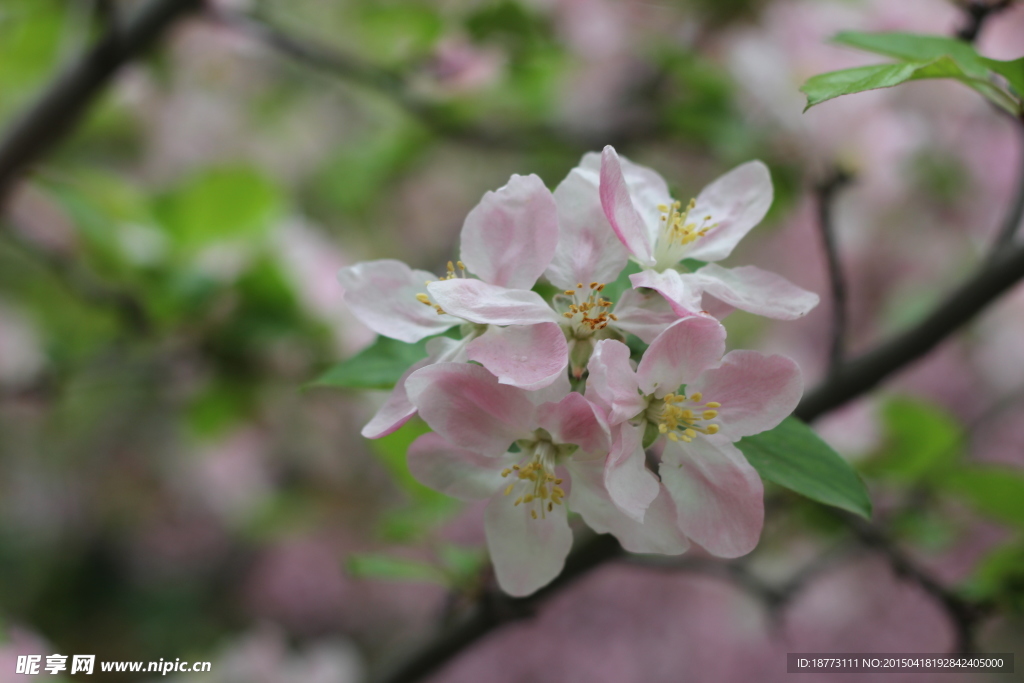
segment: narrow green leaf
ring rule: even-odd
[[[426,339],[414,344],[410,344],[380,336],[374,343],[351,358],[332,367],[307,386],[315,387],[319,386],[355,389],[390,389],[410,366],[427,356],[425,347]]]
[[[853,31],[844,31],[834,37],[831,42],[910,62],[924,62],[938,59],[944,56],[952,57],[967,75],[977,78],[985,78],[989,72],[984,60],[968,42],[944,36],[894,32],[886,33],[865,33]]]
[[[798,493],[818,502],[852,512],[867,519],[871,514],[871,502],[864,484],[852,467],[808,426],[796,418],[790,416],[774,429],[741,440],[736,444],[762,478]]]
[[[1015,91],[1019,98],[1024,98],[1024,57],[1010,61],[1005,61],[983,58],[984,63],[993,71],[1005,77]]]
[[[356,578],[364,578],[384,580],[421,582],[447,584],[448,580],[444,572],[434,565],[409,559],[380,554],[366,553],[349,555],[347,563],[347,571]]]
[[[843,95],[896,86],[909,81],[943,78],[959,80],[975,90],[997,105],[1016,115],[1021,107],[1012,97],[1000,88],[984,79],[974,77],[965,72],[952,57],[948,55],[929,61],[864,66],[816,75],[807,80],[800,89],[807,95],[807,104],[804,111],[818,104]]]
[[[1024,471],[1003,466],[985,465],[958,468],[943,478],[940,485],[943,490],[962,499],[982,514],[996,520],[1024,529]]]

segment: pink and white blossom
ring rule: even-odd
[[[728,257],[741,239],[764,218],[772,202],[773,192],[769,170],[761,161],[747,162],[718,178],[687,203],[673,200],[664,179],[654,171],[619,156],[610,145],[602,152],[600,174],[600,198],[603,210],[614,232],[634,260],[646,269],[630,278],[634,286],[652,289],[663,295],[678,315],[683,316],[699,311],[701,294],[705,293],[727,306],[774,318],[793,319],[806,314],[818,303],[818,296],[795,285],[778,275],[750,266],[728,269],[713,263]],[[690,274],[676,270],[684,259],[703,261],[707,264]]]
[[[610,455],[607,472],[621,466],[633,469],[644,463],[643,440],[657,439],[653,445],[661,450],[660,484],[637,486],[622,492],[637,507],[666,488],[677,508],[679,529],[689,538],[717,556],[736,557],[747,553],[756,545],[763,522],[763,487],[759,476],[732,442],[774,427],[795,409],[803,388],[798,366],[786,357],[765,355],[752,351],[733,351],[723,356],[726,330],[713,318],[693,316],[673,324],[652,343],[634,371],[628,347],[616,340],[599,341],[590,363],[586,397],[603,410],[615,439],[632,447]],[[615,500],[620,507],[630,501]]]
[[[557,323],[560,319],[539,294],[530,290],[551,262],[558,240],[557,212],[551,193],[538,177],[513,175],[508,184],[495,192],[488,192],[466,218],[461,232],[461,261],[449,263],[447,275],[439,279],[427,271],[415,270],[400,261],[387,259],[361,263],[339,271],[345,302],[362,322],[379,334],[406,342],[416,342],[462,324],[462,340],[432,340],[427,359],[419,363],[479,361],[505,383],[535,390],[551,384],[564,373],[568,360],[568,344]],[[386,403],[362,432],[372,438],[386,435],[399,427],[416,412],[405,396],[404,376]],[[467,277],[468,272],[480,279]]]
[[[628,551],[679,554],[689,545],[676,525],[676,509],[667,494],[652,503],[642,523],[618,510],[605,487],[604,466],[612,444],[610,430],[599,410],[579,393],[570,392],[567,378],[543,390],[531,392],[501,383],[484,368],[472,364],[438,363],[414,372],[405,383],[409,399],[435,432],[419,437],[408,450],[410,472],[422,483],[447,494],[467,500],[491,499],[484,514],[487,541],[499,585],[510,595],[528,595],[558,576],[573,542],[566,514],[569,506],[597,531],[613,533]],[[518,451],[508,452],[513,443]]]
[[[616,235],[603,210],[599,193],[601,166],[601,154],[587,153],[553,192],[558,214],[559,240],[545,275],[550,282],[563,291],[554,297],[553,306],[561,316],[560,322],[569,344],[570,362],[574,376],[581,377],[595,342],[605,338],[623,339],[628,332],[648,343],[680,317],[660,295],[628,290],[612,302],[604,292],[605,286],[617,279],[628,261],[629,253]],[[689,302],[687,314],[700,310],[700,290],[692,288],[686,293],[680,292],[678,298]]]

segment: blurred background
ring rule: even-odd
[[[396,258],[437,273],[456,252],[461,221],[485,191],[502,186],[512,173],[538,173],[552,189],[585,152],[607,145],[661,172],[684,201],[733,165],[758,157],[771,167],[776,192],[773,210],[728,262],[772,269],[822,296],[822,306],[800,322],[775,323],[740,312],[727,318],[731,345],[784,353],[799,361],[810,387],[827,371],[831,326],[828,275],[818,223],[820,188],[840,170],[852,180],[834,193],[833,218],[850,297],[849,349],[856,354],[915,321],[982,260],[1017,190],[1022,156],[1019,132],[973,92],[954,83],[927,82],[842,98],[804,113],[799,84],[815,73],[879,61],[825,42],[838,30],[900,30],[951,35],[966,21],[963,8],[944,0],[211,0],[204,11],[173,25],[157,50],[125,67],[75,131],[14,189],[0,217],[0,681],[13,681],[17,654],[96,654],[98,660],[210,660],[213,672],[170,678],[203,682],[357,683],[388,669],[464,613],[489,583],[480,512],[416,485],[404,467],[404,449],[423,428],[415,423],[375,443],[358,434],[386,394],[303,387],[374,339],[345,309],[334,273],[357,260]],[[956,648],[958,632],[940,601],[895,569],[892,555],[864,545],[822,507],[769,487],[763,543],[734,569],[611,562],[558,594],[529,619],[502,628],[436,673],[434,681],[782,681],[786,652],[943,652]],[[1016,288],[954,338],[867,397],[818,420],[820,433],[862,472],[874,497],[877,524],[927,575],[985,611],[970,627],[981,650],[1024,654],[1024,291]],[[138,8],[133,0],[0,0],[0,131],[98,36],[110,14]],[[989,18],[976,44],[983,55],[1004,60],[1024,56],[1024,3]],[[151,675],[97,673],[85,680],[154,681]],[[927,675],[930,680],[975,680],[969,674]],[[908,673],[861,680],[924,680]]]

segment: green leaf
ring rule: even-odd
[[[897,397],[886,402],[882,409],[882,420],[885,427],[885,444],[868,465],[869,472],[886,475],[905,481],[917,481],[926,476],[952,464],[959,454],[963,436],[963,430],[957,418],[941,408],[927,402],[907,397]]]
[[[351,358],[334,366],[308,385],[312,387],[318,386],[357,389],[389,389],[393,387],[404,372],[412,365],[427,356],[426,340],[411,344],[380,336],[374,343]]]
[[[960,498],[973,507],[980,513],[993,519],[1019,527],[1024,529],[1024,470],[1002,466],[986,465],[958,468],[942,478],[940,486],[945,491]]]
[[[774,429],[742,439],[736,444],[762,478],[798,493],[818,502],[852,512],[867,519],[871,514],[871,502],[864,484],[852,467],[808,426],[796,418],[790,416]]]
[[[836,43],[910,62],[925,62],[939,59],[944,56],[950,56],[968,76],[984,79],[988,74],[988,68],[984,60],[968,42],[944,36],[893,32],[889,33],[865,33],[845,30],[837,35],[831,40]]]
[[[951,78],[962,82],[975,90],[997,105],[1016,115],[1021,111],[1021,105],[1013,96],[989,80],[990,70],[996,70],[995,65],[1007,72],[1005,76],[1013,83],[1022,78],[1021,67],[1012,62],[999,62],[980,57],[969,43],[948,37],[900,33],[878,33],[842,32],[832,39],[836,43],[902,60],[899,64],[873,65],[820,74],[809,79],[800,89],[808,96],[806,110],[815,105],[842,95],[895,86],[909,81],[939,78]]]
[[[1016,106],[1006,93],[987,81],[970,76],[950,56],[946,56],[924,62],[909,62],[858,67],[816,75],[808,80],[800,89],[808,97],[805,111],[811,107],[839,96],[895,86],[909,81],[940,78],[950,78],[962,81],[1002,107],[1014,112]]]
[[[983,58],[984,63],[993,71],[1005,77],[1016,92],[1019,97],[1024,98],[1024,57],[1010,61],[1005,61]]]
[[[975,600],[997,602],[1019,612],[1024,612],[1024,545],[1018,543],[999,547],[986,554],[977,564],[973,574],[966,583],[963,590],[967,596]]]
[[[179,246],[187,251],[228,240],[247,239],[268,229],[281,211],[282,201],[279,191],[270,181],[253,168],[242,166],[209,169],[192,177],[157,201],[156,210],[158,217]]]
[[[356,578],[362,578],[447,584],[448,580],[444,572],[437,567],[427,563],[409,559],[380,554],[366,553],[349,555],[346,565],[348,572]]]

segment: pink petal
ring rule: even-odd
[[[679,316],[663,296],[655,292],[644,293],[630,288],[618,297],[618,301],[613,311],[618,320],[613,323],[616,328],[639,337],[644,342],[649,344],[670,325],[679,320]]]
[[[681,384],[687,384],[697,378],[700,374],[720,361],[725,350],[726,329],[715,319],[709,316],[692,316],[676,322],[655,339],[645,353],[638,366],[636,378],[642,391],[647,395],[655,395],[660,398],[677,390]]]
[[[490,458],[451,444],[437,433],[427,433],[416,439],[408,448],[407,459],[409,470],[415,479],[426,486],[450,496],[464,500],[481,500],[492,496],[508,483],[501,475],[501,470],[514,462],[513,458]]]
[[[660,471],[662,482],[671,494],[677,508],[679,526],[688,537],[716,556],[731,558],[747,554],[757,545],[764,519],[763,486],[760,478],[738,449],[730,443],[699,437],[691,443],[669,442],[666,446]]]
[[[499,383],[516,386],[529,390],[539,389],[551,385],[563,374],[567,374],[568,356],[568,344],[560,327],[553,322],[534,325],[502,327],[490,326],[484,334],[472,340],[467,347],[469,359],[480,363],[498,378]]]
[[[772,203],[773,191],[769,169],[761,161],[752,161],[741,165],[722,176],[703,189],[696,201],[696,206],[690,213],[691,219],[699,224],[707,215],[717,225],[704,237],[695,242],[689,257],[704,261],[716,261],[726,258],[741,239],[764,218]]]
[[[615,441],[606,463],[604,474],[604,486],[611,500],[625,515],[639,523],[643,522],[646,510],[658,495],[660,486],[656,477],[646,468],[646,458],[642,444],[645,427],[624,423],[616,428]]]
[[[416,407],[409,401],[405,385],[408,377],[418,370],[432,363],[429,358],[425,358],[411,366],[400,378],[385,402],[361,431],[362,436],[369,439],[381,438],[396,431],[416,414]]]
[[[498,457],[504,454],[513,441],[532,435],[531,424],[535,408],[521,389],[502,384],[483,367],[471,364],[439,363],[421,369],[412,374],[405,383],[410,402],[417,407],[422,418],[438,433],[451,443],[486,456]]]
[[[600,201],[605,214],[615,233],[626,248],[642,265],[653,265],[654,261],[651,242],[645,222],[633,203],[618,155],[611,146],[606,146],[603,151],[599,186]]]
[[[603,467],[599,461],[570,461],[566,467],[572,478],[572,486],[568,500],[572,510],[579,513],[587,524],[597,533],[613,533],[625,550],[636,553],[681,554],[689,547],[689,543],[678,527],[676,509],[667,491],[659,485],[659,494],[647,509],[642,522],[638,522],[623,513],[612,501],[603,484]]]
[[[602,455],[607,454],[610,446],[610,435],[608,426],[592,404],[579,393],[569,393],[560,402],[543,404],[537,412],[537,425],[551,434],[554,444],[576,444],[587,454]]]
[[[405,387],[406,381],[411,374],[423,367],[438,362],[465,362],[465,342],[444,337],[438,337],[428,341],[426,346],[428,357],[412,365],[400,378],[386,401],[361,431],[362,436],[371,439],[381,438],[397,430],[416,414],[416,409],[409,400]]]
[[[597,343],[588,365],[588,377],[586,387],[586,397],[605,411],[609,424],[614,425],[633,418],[645,409],[647,404],[640,392],[636,377],[630,361],[630,349],[624,344],[616,340],[602,340]]]
[[[558,402],[571,392],[571,386],[568,373],[567,372],[559,374],[553,383],[549,386],[538,389],[527,391],[526,396],[532,402],[534,406],[539,406],[551,402]]]
[[[430,272],[410,269],[406,264],[396,260],[387,259],[360,263],[340,270],[337,277],[344,289],[343,299],[360,321],[379,334],[410,343],[441,332],[459,323],[459,320],[448,315],[438,315],[436,311],[417,300],[416,295],[427,291],[426,281],[435,279]]]
[[[573,169],[554,191],[554,198],[558,208],[559,240],[554,256],[546,273],[549,280],[560,289],[574,289],[578,283],[598,282],[603,283],[614,281],[627,262],[628,254],[607,220],[598,195],[600,155],[588,152],[579,166]]]
[[[558,321],[557,315],[548,305],[539,294],[528,290],[510,289],[486,283],[480,280],[457,278],[449,280],[431,282],[427,288],[430,295],[448,314],[476,323],[504,326],[511,325],[528,325]]]
[[[729,269],[713,264],[708,264],[693,274],[684,277],[692,280],[707,293],[727,304],[736,308],[775,319],[790,320],[804,316],[819,303],[818,295],[798,287],[779,275],[751,266],[745,266]]]
[[[705,292],[702,298],[702,307],[703,311],[721,321],[723,320],[736,310],[735,307],[725,303],[711,295]]]
[[[701,291],[700,286],[704,281],[696,282],[691,279],[686,279],[678,272],[674,270],[667,270],[659,273],[653,270],[645,270],[629,276],[634,288],[648,288],[656,291],[663,296],[678,317],[685,317],[701,313]]]
[[[461,258],[469,271],[490,284],[515,289],[530,289],[544,272],[552,258],[559,238],[558,215],[554,198],[541,179],[535,175],[524,176],[513,175],[507,184],[496,192],[487,192],[477,206],[468,214],[461,231]]]
[[[565,505],[557,505],[542,518],[532,519],[530,512],[533,508],[525,503],[514,507],[512,498],[500,494],[492,498],[485,511],[485,529],[488,548],[498,582],[503,591],[512,596],[523,596],[531,594],[557,577],[571,548],[573,536],[567,521]]]
[[[709,370],[687,387],[687,393],[700,392],[704,402],[716,402],[721,404],[714,422],[720,426],[720,433],[732,441],[773,428],[793,412],[802,395],[803,385],[801,373],[795,362],[785,356],[764,354],[749,350],[735,350],[723,357],[720,367]]]

